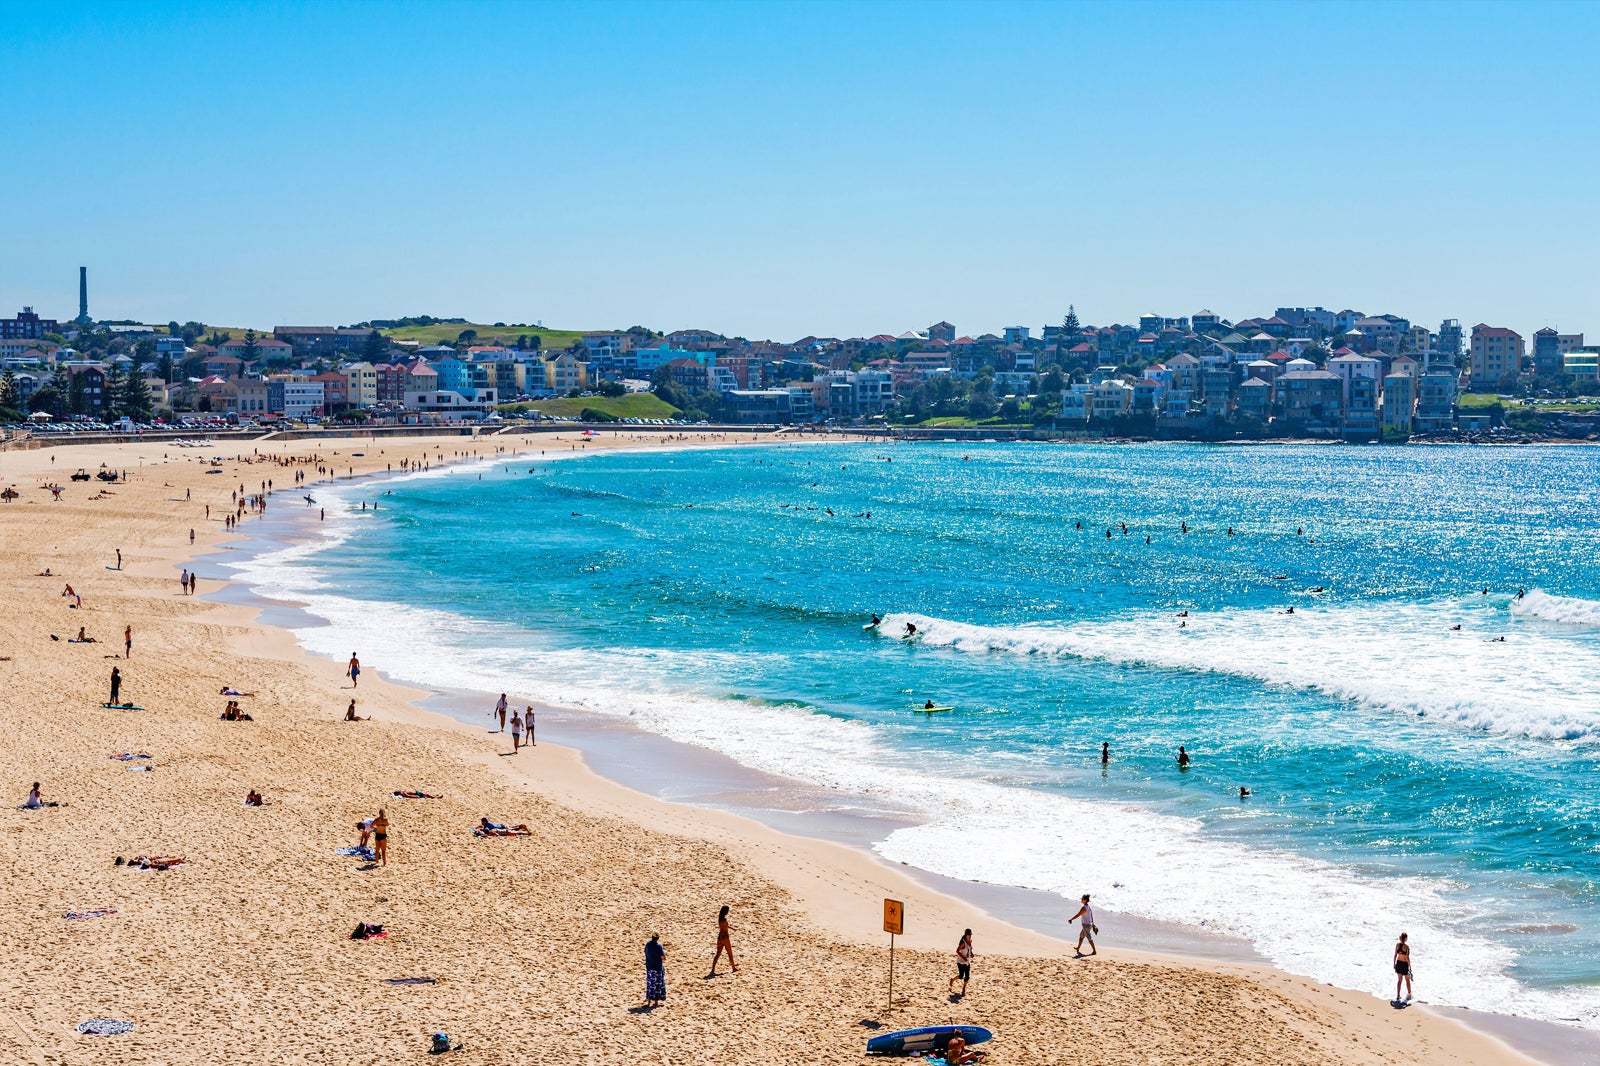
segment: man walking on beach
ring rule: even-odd
[[[1079,911],[1068,921],[1080,921],[1080,932],[1076,947],[1077,955],[1082,956],[1082,947],[1086,939],[1091,949],[1090,955],[1097,954],[1094,941],[1094,935],[1097,931],[1089,895],[1085,893],[1081,898],[1081,905]]]
[[[506,693],[501,693],[499,698],[494,708],[489,713],[491,718],[498,714],[500,726],[499,732],[504,733],[505,731],[508,703]]]
[[[355,652],[353,652],[347,667],[347,675],[352,679],[352,688],[358,688],[358,681],[361,670],[359,660]]]

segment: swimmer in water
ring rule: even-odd
[[[1190,759],[1184,746],[1180,745],[1176,760],[1180,769],[1187,769],[1190,764]]]
[[[1181,532],[1185,534],[1188,532],[1186,521],[1182,521],[1181,524]]]
[[[1292,605],[1286,609],[1285,614],[1295,614],[1295,609]]]
[[[1451,631],[1460,631],[1462,627],[1459,623],[1451,627]]]
[[[1243,799],[1249,797],[1253,794],[1249,788],[1241,786],[1239,790],[1239,798]]]

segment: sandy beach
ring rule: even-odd
[[[661,801],[590,772],[578,752],[547,743],[508,758],[509,739],[415,706],[426,694],[384,681],[384,663],[367,661],[355,691],[341,664],[308,655],[252,610],[181,593],[178,572],[195,567],[201,594],[215,592],[231,492],[275,483],[268,510],[301,505],[292,470],[317,485],[319,463],[238,462],[257,445],[230,442],[197,452],[154,442],[0,452],[0,481],[21,494],[0,506],[0,692],[4,886],[10,904],[0,912],[0,1063],[155,1063],[198,1062],[389,1063],[424,1059],[428,1034],[440,1029],[466,1044],[449,1061],[512,1064],[557,1055],[579,1062],[858,1062],[873,1032],[954,1021],[993,1028],[987,1062],[1006,1064],[1498,1064],[1536,1061],[1423,1005],[1400,1011],[1368,993],[1340,990],[1260,966],[1167,957],[1104,945],[1094,959],[934,890],[859,849],[778,832],[746,817]],[[584,443],[566,435],[261,442],[272,460],[316,456],[341,477],[495,452],[680,445],[619,434]],[[390,823],[387,866],[337,854],[382,807]],[[654,932],[667,950],[667,1005],[644,1012],[643,948]],[[883,898],[905,900],[908,928],[896,954],[895,1003],[887,1003],[887,936],[880,931]],[[729,904],[740,973],[707,979],[719,906]],[[964,1000],[947,996],[955,942],[964,926],[975,929],[975,978]],[[483,817],[532,829],[517,839],[475,839],[470,830]],[[129,472],[126,484],[69,483],[68,474],[105,465]],[[133,1022],[130,1034],[80,1036],[73,1027],[93,1017]],[[185,865],[139,872],[114,860],[139,855],[183,855]],[[135,710],[103,709],[113,666]],[[230,686],[253,721],[219,721]],[[58,807],[18,810],[34,780]],[[383,924],[384,938],[349,940],[357,922]],[[350,698],[370,721],[341,722]],[[116,913],[68,921],[62,915],[99,909]],[[122,659],[125,626],[132,626],[132,655]],[[395,798],[401,788],[442,798]],[[70,643],[81,626],[96,643]],[[267,805],[243,805],[253,787]],[[44,485],[66,484],[59,503]]]

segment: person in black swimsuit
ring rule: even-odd
[[[1395,1003],[1409,1002],[1412,998],[1412,976],[1408,938],[1406,933],[1402,932],[1394,949],[1393,967],[1397,977]],[[1400,994],[1403,983],[1405,994],[1403,1001]]]

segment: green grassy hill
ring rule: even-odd
[[[501,326],[473,323],[452,323],[381,330],[385,335],[394,339],[415,341],[425,346],[446,343],[454,344],[462,331],[470,329],[477,331],[477,336],[472,343],[482,345],[497,344],[514,345],[519,336],[540,336],[543,349],[558,349],[570,347],[581,335],[581,331],[544,329],[529,327]]]
[[[646,392],[611,398],[600,396],[588,396],[576,398],[564,397],[501,406],[499,410],[507,414],[529,410],[536,410],[548,415],[577,418],[586,407],[622,418],[647,418],[668,419],[677,415],[680,411],[653,394]]]

